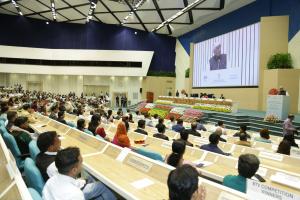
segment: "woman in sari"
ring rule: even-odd
[[[120,122],[117,127],[117,130],[112,142],[112,143],[122,147],[126,147],[129,148],[131,147],[129,137],[128,139],[126,127],[124,122]]]

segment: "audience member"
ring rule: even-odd
[[[188,141],[189,134],[189,130],[186,129],[180,132],[180,139],[175,140],[177,141],[181,141],[183,142],[188,146],[194,147],[193,146],[193,144],[192,143]]]
[[[153,134],[153,137],[155,137],[166,140],[170,140],[169,139],[166,135],[164,135],[166,128],[163,124],[159,124],[161,125],[158,125],[157,129],[158,133]]]
[[[67,123],[65,119],[64,120],[65,114],[65,112],[63,111],[59,111],[57,115],[58,115],[57,121],[59,121],[59,122],[67,125]]]
[[[138,121],[138,126],[136,130],[135,131],[135,132],[140,133],[146,135],[148,135],[147,131],[143,130],[145,129],[145,120],[141,119]]]
[[[169,120],[170,119],[169,127],[167,128],[172,129],[173,126],[177,124],[177,123],[174,116],[170,116]]]
[[[54,163],[57,152],[60,150],[61,146],[61,142],[56,132],[54,131],[48,131],[50,132],[45,132],[39,135],[37,141],[37,145],[40,151],[36,158],[36,165],[39,169],[42,175],[45,182],[49,179],[50,178],[48,177],[53,175],[53,173],[49,167],[52,163]]]
[[[57,105],[55,105],[51,107],[51,112],[49,116],[49,118],[56,120],[58,119],[58,114],[59,110]]]
[[[203,145],[199,148],[207,151],[209,151],[220,154],[228,156],[229,154],[230,156],[230,153],[226,153],[221,150],[218,146],[219,141],[220,139],[220,135],[213,133],[209,136],[209,142],[211,143],[204,145]]]
[[[27,117],[29,123],[35,123],[36,121],[36,120],[33,115],[32,112],[34,111],[30,108],[30,104],[25,103],[20,111],[18,112],[18,116],[21,117]]]
[[[105,185],[100,182],[95,182],[91,177],[89,181],[76,179],[81,172],[82,168],[82,162],[83,160],[79,148],[75,147],[69,147],[59,151],[55,158],[55,165],[58,171],[58,173],[50,178],[46,183],[43,190],[43,200],[54,200],[52,199],[66,200],[77,199],[75,200],[96,199],[94,200],[110,199],[115,200],[116,198],[112,193]]]
[[[122,147],[126,147],[130,148],[131,147],[129,137],[128,139],[126,127],[124,122],[120,122],[117,127],[116,133],[113,139],[112,143],[113,143],[117,145]]]
[[[227,142],[227,140],[223,138],[222,137],[222,128],[219,127],[215,129],[214,133],[220,136],[220,141],[223,142]]]
[[[183,165],[175,169],[170,172],[168,178],[167,183],[169,191],[169,200],[205,200],[206,196],[206,192],[205,188],[201,186],[199,188],[199,175],[197,170],[193,167],[189,165]]]
[[[201,135],[197,130],[198,125],[196,124],[198,123],[195,122],[191,123],[191,129],[189,129],[187,130],[189,134],[196,136],[202,137],[201,136]]]
[[[88,126],[88,130],[93,133],[94,136],[98,135],[102,138],[109,141],[109,138],[106,137],[106,133],[104,129],[101,125],[101,116],[98,114],[94,114],[91,119],[91,121],[90,121]]]
[[[87,129],[86,128],[86,123],[85,119],[81,118],[77,120],[77,129],[90,135],[93,135],[93,133]]]
[[[165,162],[170,165],[174,167],[178,167],[183,165],[183,156],[185,152],[186,147],[186,143],[183,141],[174,141],[172,144],[172,152],[171,154],[166,156]]]
[[[269,130],[267,129],[261,129],[260,132],[260,137],[255,137],[254,140],[257,141],[267,143],[271,143],[272,141],[270,139]]]
[[[241,134],[240,134],[239,138],[240,140],[235,142],[235,144],[244,146],[251,147],[252,146],[250,141],[247,141],[247,135],[243,133]]]
[[[217,130],[217,128],[221,128],[222,129],[222,133],[223,135],[227,135],[227,130],[225,128],[224,122],[222,121],[218,121],[216,128]]]
[[[238,174],[240,174],[236,176],[232,175],[228,175],[224,177],[223,181],[223,185],[239,191],[245,193],[246,193],[246,188],[247,178],[249,179],[253,176],[254,176],[257,171],[259,167],[260,163],[259,159],[254,155],[252,154],[242,154],[244,155],[240,155],[238,162]]]
[[[173,126],[172,125],[172,130],[176,132],[180,132],[179,133],[183,130],[185,129],[183,125],[183,120],[182,119],[178,119],[177,122],[177,124]]]
[[[207,130],[203,124],[202,125],[201,120],[202,119],[198,118],[196,120],[196,126],[197,124],[196,130],[202,131],[200,130],[206,131],[207,131]]]
[[[32,139],[32,138],[29,132],[27,131],[28,127],[28,118],[23,116],[21,117],[17,117],[14,122],[14,125],[19,128],[18,129],[14,129],[11,133],[11,135],[13,135],[19,148],[21,153],[24,154],[28,154],[29,152],[29,144]]]
[[[242,135],[242,133],[246,134],[247,138],[251,139],[250,138],[252,137],[245,131],[247,130],[247,126],[245,125],[240,125],[240,129],[239,132],[236,133],[232,136],[235,137],[239,137],[241,133]]]
[[[154,127],[153,124],[152,119],[151,121],[151,116],[147,113],[144,115],[145,117],[146,126]]]

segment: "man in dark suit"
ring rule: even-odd
[[[221,51],[221,45],[222,44],[219,43],[215,44],[213,51],[214,55],[214,56],[210,58],[209,63],[210,61],[210,70],[215,70],[226,69],[227,61],[227,59],[226,54],[222,54]]]
[[[153,137],[155,137],[166,140],[170,140],[169,139],[166,135],[164,135],[166,127],[162,124],[158,124],[157,128],[158,132],[158,133],[153,134]]]
[[[198,125],[196,124],[198,123],[194,122],[191,124],[191,129],[189,129],[187,130],[189,134],[196,136],[202,137],[201,136],[201,135],[197,130]]]
[[[149,135],[148,134],[144,129],[145,129],[145,120],[142,120],[142,119],[138,121],[138,126],[136,130],[135,131],[135,132],[140,133],[145,135]]]
[[[179,133],[183,130],[185,129],[183,125],[183,120],[182,119],[178,119],[177,122],[177,124],[173,126],[172,125],[172,130],[176,132],[180,132]]]

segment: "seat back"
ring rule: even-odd
[[[150,158],[154,160],[162,161],[162,162],[164,161],[162,156],[158,153],[147,149],[142,148],[138,148],[134,151],[137,153],[146,157]]]
[[[5,129],[2,135],[5,143],[8,148],[9,148],[13,155],[16,161],[18,167],[22,172],[24,165],[24,160],[21,159],[21,153],[14,137],[5,130],[7,129]]]
[[[35,161],[36,159],[36,157],[40,152],[39,148],[38,148],[36,140],[32,140],[29,144],[29,150],[31,158]]]
[[[30,158],[26,158],[25,160],[24,167],[24,171],[27,185],[30,187],[34,188],[38,193],[42,195],[42,191],[45,184],[44,180],[39,170],[36,166],[34,161]]]
[[[66,121],[68,126],[73,127],[71,128],[76,128],[76,124],[72,123],[74,122]]]
[[[33,200],[42,200],[42,198],[40,194],[34,189],[32,188],[28,188],[30,194]]]

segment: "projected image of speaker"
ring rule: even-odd
[[[200,42],[194,45],[194,56],[193,79],[192,84],[193,88],[205,88],[228,87],[257,87],[259,78],[259,34],[260,24],[256,23],[246,27]]]

